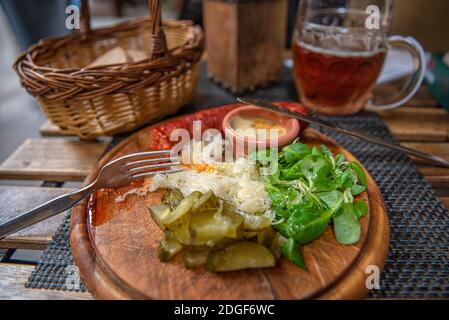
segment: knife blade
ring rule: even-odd
[[[315,116],[310,116],[279,107],[269,102],[257,99],[243,98],[238,97],[237,100],[242,103],[252,105],[273,111],[282,114],[286,116],[295,118],[311,124],[314,124],[320,127],[329,129],[333,131],[347,135],[352,137],[358,139],[378,145],[397,151],[423,159],[431,161],[438,165],[449,168],[449,161],[446,160],[438,156],[430,154],[414,149],[393,144],[386,141],[357,130],[347,128],[330,122]]]

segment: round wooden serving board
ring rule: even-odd
[[[166,263],[160,262],[157,256],[157,249],[162,233],[149,215],[147,205],[160,199],[160,191],[146,195],[146,186],[142,180],[130,186],[114,190],[101,190],[74,208],[71,223],[71,246],[74,259],[89,290],[96,298],[105,299],[314,299],[357,299],[365,297],[368,291],[365,283],[372,270],[366,267],[373,265],[383,268],[387,253],[389,238],[389,225],[381,194],[372,178],[368,173],[368,190],[361,196],[369,200],[369,214],[361,219],[362,237],[356,245],[347,246],[339,244],[335,239],[330,225],[320,238],[307,245],[302,246],[301,250],[306,262],[307,271],[299,268],[283,258],[276,267],[223,273],[212,273],[203,268],[189,270],[184,267],[180,255]],[[102,166],[113,159],[127,154],[170,147],[167,137],[173,128],[191,128],[193,120],[203,120],[204,128],[221,128],[221,118],[237,105],[230,105],[224,107],[206,110],[194,114],[173,119],[145,128],[128,138],[106,154],[85,181],[86,185],[94,180]],[[313,145],[326,144],[334,153],[343,152],[348,159],[355,160],[353,156],[332,140],[312,129],[306,129],[303,133],[303,142]],[[286,107],[301,111],[301,105],[284,103]]]

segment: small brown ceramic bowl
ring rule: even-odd
[[[259,151],[262,148],[282,147],[293,141],[298,135],[300,131],[300,125],[298,120],[284,116],[272,111],[257,107],[251,106],[243,106],[235,109],[230,112],[224,117],[222,125],[223,125],[223,130],[226,135],[231,141],[235,148],[237,142],[244,148],[246,155],[248,150],[248,145],[252,146],[256,146]],[[256,117],[259,118],[264,119],[281,127],[285,130],[285,133],[279,136],[276,143],[275,141],[273,146],[269,138],[261,139],[256,137],[243,135],[237,131],[237,128],[232,127],[234,117],[239,116],[246,118]]]

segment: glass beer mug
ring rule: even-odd
[[[418,42],[411,37],[389,36],[392,19],[393,0],[301,0],[296,24],[293,36],[294,72],[294,80],[304,105],[321,113],[333,115],[342,115],[355,113],[363,108],[384,110],[395,108],[405,103],[415,94],[421,83],[425,72],[425,56],[424,51]],[[373,95],[373,90],[383,65],[387,51],[390,47],[397,47],[407,50],[413,58],[414,71],[402,89],[397,92],[394,96],[381,100]]]

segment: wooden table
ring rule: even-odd
[[[66,133],[62,134],[56,126],[47,121],[41,128],[41,138],[26,140],[0,167],[0,180],[7,179],[53,181],[52,187],[48,187],[49,183],[44,183],[42,187],[15,186],[13,181],[7,186],[0,187],[0,220],[7,220],[44,201],[70,190],[59,188],[64,181],[82,181],[105,149],[108,139],[92,142],[80,141]],[[391,131],[403,145],[433,153],[449,160],[449,113],[440,107],[426,87],[422,87],[416,96],[405,106],[397,110],[381,112]],[[34,266],[27,264],[12,263],[2,257],[9,252],[2,249],[43,249],[51,239],[61,221],[63,214],[0,240],[0,291],[0,299],[91,299],[90,293],[83,293],[28,289],[24,285]],[[426,177],[445,206],[449,209],[449,169],[439,168],[427,165],[420,161],[416,161],[419,169]]]

